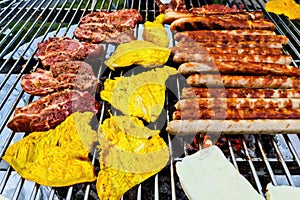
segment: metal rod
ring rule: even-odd
[[[251,170],[253,176],[257,187],[258,188],[258,192],[262,195],[263,195],[262,188],[258,175],[256,171],[253,163],[249,154],[247,146],[245,142],[244,138],[242,138],[242,142],[244,149],[247,160]]]
[[[19,1],[16,5],[14,5],[16,2],[17,1],[12,1],[6,8],[1,11],[0,16],[4,16],[4,14],[9,8],[10,10],[10,6],[11,8],[13,4],[14,6],[14,7],[18,7],[22,2],[23,4],[23,1]],[[2,25],[2,24],[11,14],[15,12],[15,11],[12,7],[11,9],[6,15],[5,13],[5,17],[3,17],[0,21],[0,25]],[[3,26],[0,31],[1,34],[4,29],[5,31],[5,29]],[[6,25],[10,24],[7,21]],[[10,22],[12,20],[11,18]]]
[[[30,2],[31,1],[27,1],[26,4],[25,3],[21,9],[20,8],[18,12],[14,14],[14,17],[13,17],[7,22],[5,26],[1,28],[0,33],[1,33],[6,29],[8,28],[12,21],[13,23],[14,19],[15,21],[17,17],[21,12],[23,12],[26,7]],[[15,24],[16,25],[12,27],[11,31],[13,31],[18,24],[24,17],[24,15],[25,17],[27,13],[24,13]],[[4,19],[3,17],[3,21],[8,17],[9,17],[8,13]],[[24,2],[22,1],[21,1],[17,4],[19,5]],[[39,1],[35,1],[33,5],[32,3],[32,8],[34,4],[38,2]],[[12,11],[15,11],[13,8]],[[0,22],[2,23],[2,19]]]
[[[290,150],[294,157],[296,162],[297,162],[297,163],[300,168],[300,161],[299,154],[297,153],[295,148],[293,144],[292,145],[292,141],[294,141],[300,143],[300,142],[297,136],[293,134],[293,135],[291,134],[289,134],[285,136],[285,138],[289,147]]]
[[[258,146],[262,156],[263,160],[264,161],[266,166],[272,182],[273,184],[274,185],[275,185],[276,187],[277,183],[274,173],[267,157],[262,145],[260,139],[261,141],[261,137],[257,135],[255,135],[255,138],[257,142]]]
[[[236,159],[234,153],[233,148],[231,143],[230,138],[226,137],[228,143],[230,154],[232,159],[231,159],[233,163],[233,164],[238,171],[238,167]]]
[[[154,186],[154,200],[159,200],[159,189],[158,178],[158,174],[155,175]]]
[[[24,182],[24,178],[21,178],[20,176],[20,178],[17,185],[15,192],[12,198],[12,200],[17,200],[21,190],[22,186]]]
[[[27,19],[22,26],[10,41],[10,43],[2,50],[0,54],[0,58],[2,58],[10,46],[12,42],[14,42],[19,36],[23,31],[28,23],[34,16],[43,4],[47,0],[44,0],[38,7]],[[25,17],[29,11],[26,11],[28,12],[24,14],[22,18],[19,19],[16,23],[12,28],[10,31],[12,32],[18,27],[19,21],[20,23],[23,17]],[[0,42],[0,46],[2,46],[7,40],[9,36],[10,38],[10,34],[7,34]],[[38,2],[40,1],[36,0],[31,6],[32,7]]]
[[[295,186],[295,184],[290,173],[288,168],[282,155],[275,141],[274,137],[272,137],[272,141],[273,145],[278,157],[278,159],[282,165],[283,168],[286,174],[286,176],[291,186]]]
[[[33,190],[30,197],[30,200],[32,199],[36,199],[37,197],[38,191],[40,187],[40,185],[36,183],[35,184]]]

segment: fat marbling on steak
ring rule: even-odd
[[[120,43],[125,43],[135,39],[133,33],[133,29],[137,23],[141,21],[142,17],[140,13],[135,9],[125,9],[123,10],[118,10],[111,12],[93,12],[87,15],[81,19],[79,27],[75,30],[74,34],[76,38],[86,41],[95,43],[99,43],[105,41],[105,42]]]
[[[98,44],[94,44],[83,42],[79,42],[70,38],[66,37],[58,38],[60,37],[54,37],[42,42],[38,43],[38,51],[36,55],[41,61],[43,65],[43,66],[47,66],[55,64],[56,62],[67,61],[84,60],[88,55],[92,54],[97,55],[95,54],[99,54],[99,55],[103,53],[103,48],[102,46]]]
[[[38,68],[36,71],[31,73],[32,74],[27,74],[22,77],[21,85],[24,91],[32,95],[44,95],[67,88],[71,89],[72,88],[85,91],[95,92],[97,88],[99,81],[95,76],[91,66],[83,61],[66,61],[60,62],[54,64],[50,66],[50,71],[43,70]]]
[[[87,92],[81,92],[79,91],[66,89],[66,90],[53,93],[42,97],[36,101],[32,102],[25,106],[20,108],[16,108],[15,113],[13,119],[9,122],[7,126],[12,130],[18,132],[24,132],[45,131],[54,128],[63,121],[71,114],[77,111],[82,112],[88,111],[96,114],[99,109],[99,104],[91,94]]]

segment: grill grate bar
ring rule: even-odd
[[[16,190],[12,198],[12,200],[17,200],[18,197],[20,193],[22,185],[23,185],[24,181],[23,177],[22,179],[21,177],[18,182]]]
[[[33,186],[33,190],[30,197],[30,200],[32,199],[36,199],[37,197],[37,196],[40,186],[39,184],[35,183],[34,188]]]
[[[27,19],[22,26],[10,41],[8,45],[3,49],[0,55],[0,57],[3,57],[4,55],[11,46],[16,39],[20,36],[23,31],[25,30],[26,26],[29,22],[31,20],[41,7],[46,1],[47,0],[44,0],[38,7]],[[4,42],[7,41],[10,34],[7,34],[2,40],[0,43],[0,46],[3,46]],[[18,26],[19,22],[20,23],[22,19],[21,17],[16,24],[15,24],[11,30],[11,32],[15,30]],[[23,16],[24,17],[29,13],[29,9]],[[36,0],[33,5],[40,1]],[[32,24],[31,29],[33,26]],[[2,70],[1,68],[0,70]],[[50,4],[49,5],[50,7]],[[28,35],[28,32],[27,33]]]
[[[281,153],[273,137],[272,140],[273,145],[278,157],[278,159],[282,165],[283,168],[285,172],[287,178],[291,186],[295,186],[295,184],[292,178],[289,170]]]
[[[154,200],[159,200],[159,189],[158,178],[158,174],[155,175],[154,186]]]
[[[262,145],[261,141],[260,134],[259,136],[255,136],[255,138],[257,142],[258,146],[262,156],[263,160],[264,161],[266,166],[272,182],[274,184],[272,185],[277,185],[277,183],[274,173],[267,157]]]
[[[12,171],[12,167],[10,166],[9,166],[6,171],[3,178],[2,179],[1,183],[0,184],[0,193],[2,194],[4,189],[6,185],[7,180],[8,180],[10,175]]]
[[[6,29],[8,28],[9,24],[12,24],[10,23],[14,21],[13,20],[17,19],[17,17],[23,10],[24,9],[29,5],[30,1],[26,1],[28,2],[20,9],[19,10],[18,12],[14,14],[14,17],[13,17],[7,22],[5,26],[1,28],[0,33],[1,33]],[[5,19],[6,20],[8,18],[10,13],[13,13],[13,11],[16,11],[12,9],[11,10],[9,14],[6,15],[3,19],[3,21],[1,19],[1,23],[0,24],[2,24]],[[15,26],[17,26],[21,20],[25,17],[27,13],[24,13],[19,19],[16,23]],[[20,5],[22,2],[21,0],[16,6]],[[13,26],[11,30],[12,31],[17,27],[15,27]],[[34,4],[38,2],[39,1],[35,1]],[[4,38],[3,40],[5,40]]]
[[[50,192],[50,194],[48,200],[52,200],[53,199],[55,194],[55,190],[52,188]]]
[[[300,168],[300,160],[299,155],[296,151],[292,143],[291,139],[293,139],[295,141],[299,142],[299,140],[297,136],[295,135],[286,135],[288,136],[284,136],[287,141],[287,143],[291,152],[294,157],[296,162],[297,162],[297,163]]]
[[[233,164],[238,171],[238,167],[236,159],[234,153],[232,145],[230,139],[227,137],[226,136],[228,144],[230,153],[232,159],[231,159],[233,163]]]
[[[0,20],[0,25],[2,25],[2,24],[11,14],[15,12],[16,11],[12,8],[7,14],[3,14],[15,4],[15,1],[12,1],[11,4],[1,11],[0,16],[6,16],[4,17]],[[19,7],[17,6],[21,5],[22,1],[18,2],[14,7]],[[0,31],[1,34],[6,28],[4,27],[2,27]],[[9,22],[5,25],[7,26],[9,23]],[[15,15],[16,17],[18,12]]]
[[[263,195],[262,188],[257,172],[255,169],[254,165],[249,154],[247,146],[244,138],[242,138],[242,142],[244,149],[244,150],[246,156],[246,160],[247,160],[249,165],[254,179],[259,193],[262,195]]]

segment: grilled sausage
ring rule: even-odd
[[[178,72],[185,75],[189,74],[202,73],[200,74],[207,73],[212,73],[212,72],[216,73],[227,74],[234,74],[255,75],[274,75],[289,76],[293,76],[300,77],[300,69],[296,67],[287,65],[272,64],[266,63],[253,63],[231,62],[214,62],[215,65],[206,63],[187,62],[180,65],[178,69]]]
[[[177,63],[194,62],[213,62],[211,61],[220,62],[244,62],[249,63],[247,62],[262,63],[272,63],[276,64],[287,65],[291,64],[293,58],[289,55],[252,55],[230,54],[219,54],[187,53],[175,53],[173,57],[173,61]]]
[[[265,108],[284,109],[282,108],[291,109],[300,109],[300,99],[280,98],[274,99],[254,98],[250,99],[246,98],[189,98],[191,99],[186,99],[180,100],[175,104],[175,108],[178,110],[195,110],[195,111],[203,109],[221,108],[238,109],[256,109]]]
[[[226,109],[226,110],[222,108],[220,109],[207,109],[199,110],[201,109],[195,110],[184,110],[178,111],[178,110],[173,113],[173,120],[184,120],[207,119],[211,119],[215,120],[230,119],[300,119],[300,109]]]
[[[277,76],[246,76],[218,75],[210,74],[204,75],[198,74],[194,74],[187,77],[187,82],[189,85],[196,86],[219,87],[233,87],[256,88],[278,88],[287,89],[289,88],[300,89],[300,79],[295,77]]]
[[[182,91],[181,98],[185,99],[186,98],[211,98],[216,97],[223,98],[227,97],[228,98],[300,98],[300,89],[263,89],[241,88],[227,88],[225,89],[211,88],[187,87],[186,87],[182,89]]]
[[[174,120],[168,123],[167,128],[168,132],[173,135],[194,135],[198,133],[202,133],[204,134],[208,133],[215,134],[293,134],[291,133],[298,134],[300,131],[300,120],[296,119],[267,119],[245,120],[206,120],[200,119],[202,120]]]
[[[265,45],[274,42],[275,44],[279,43],[284,45],[288,43],[289,39],[285,36],[279,35],[231,35],[227,34],[221,35],[212,35],[214,34],[208,35],[198,35],[197,33],[193,34],[189,34],[188,36],[177,34],[175,35],[175,39],[178,40],[185,38],[191,39],[192,41],[199,42],[216,42],[225,44],[230,43],[235,43],[237,44],[243,42],[252,41],[258,44],[263,44]]]
[[[176,40],[179,40],[184,37],[190,37],[188,38],[195,37],[194,35],[208,35],[214,37],[212,36],[236,35],[275,35],[277,34],[273,31],[267,30],[256,30],[250,29],[252,30],[242,29],[239,29],[235,30],[201,30],[185,31],[176,33],[175,36]]]
[[[224,15],[216,13],[217,14],[211,14],[216,16],[213,17],[218,17],[230,19],[250,20],[252,20],[262,19],[264,14],[260,11],[254,11],[252,12],[238,13],[228,14],[224,14]],[[193,17],[202,16],[204,15],[200,13],[195,10],[191,10],[193,11],[189,13],[187,12],[180,12],[171,10],[166,12],[164,18],[164,23],[169,24],[170,24],[174,21],[181,18],[186,18]]]
[[[174,31],[178,31],[195,30],[204,29],[213,30],[211,29],[219,30],[226,29],[230,30],[239,29],[245,29],[266,30],[275,30],[275,26],[273,22],[264,19],[256,20],[251,21],[251,20],[232,19],[228,19],[219,17],[209,16],[197,16],[199,17],[185,18],[178,19],[172,22],[170,26],[170,29]]]

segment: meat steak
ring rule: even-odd
[[[125,9],[123,10],[119,10],[111,12],[94,12],[87,15],[81,19],[79,27],[75,30],[74,34],[76,38],[86,41],[95,43],[99,43],[105,41],[105,42],[120,43],[125,43],[135,39],[133,32],[133,29],[137,23],[141,21],[142,17],[140,13],[135,9]]]
[[[43,66],[47,66],[55,64],[56,62],[67,61],[84,60],[88,55],[93,54],[102,54],[103,52],[103,48],[101,45],[97,44],[92,44],[83,42],[79,42],[66,37],[58,38],[60,37],[53,37],[45,41],[38,44],[38,51],[36,55],[41,61],[43,65]]]
[[[42,97],[36,101],[32,102],[25,106],[20,108],[16,108],[14,116],[12,120],[7,125],[11,130],[16,131],[22,132],[45,131],[54,128],[63,121],[71,114],[76,111],[83,112],[87,111],[92,112],[96,114],[99,109],[99,103],[87,92],[82,92],[74,90],[67,90],[62,91],[53,93]]]
[[[65,62],[60,62],[50,66],[50,72],[42,69],[38,69],[30,74],[24,75],[22,78],[21,85],[24,91],[32,95],[43,95],[47,94],[67,88],[71,89],[72,88],[82,90],[86,90],[91,92],[95,92],[98,82],[97,78],[95,77],[91,66],[83,61],[63,61]]]

